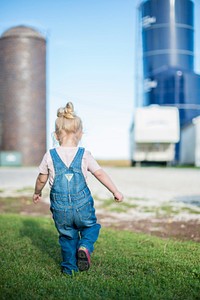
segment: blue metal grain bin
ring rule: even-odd
[[[144,89],[143,106],[154,104],[175,106],[179,108],[180,116],[180,124],[181,128],[192,121],[196,116],[200,115],[200,76],[194,72],[194,3],[190,0],[148,0],[142,2],[139,8],[142,24],[143,69]]]

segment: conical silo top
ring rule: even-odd
[[[45,39],[38,31],[31,27],[23,26],[25,25],[21,25],[19,26],[13,27],[5,31],[1,36],[1,38],[10,37],[25,37],[36,38]]]

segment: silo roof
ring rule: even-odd
[[[38,31],[31,27],[23,26],[25,25],[21,25],[19,26],[13,27],[5,31],[1,36],[1,38],[8,37],[28,37],[44,39],[44,38]]]

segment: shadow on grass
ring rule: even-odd
[[[58,264],[60,263],[60,248],[58,244],[58,235],[55,228],[52,225],[52,231],[48,229],[45,228],[45,224],[44,222],[44,226],[39,224],[37,221],[29,219],[28,221],[27,219],[23,221],[23,226],[20,231],[21,236],[24,237],[28,237],[31,241],[33,246],[37,247],[46,257],[46,255],[52,259]],[[49,219],[48,221],[48,228],[49,226]]]

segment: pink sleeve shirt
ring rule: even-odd
[[[49,150],[45,154],[39,167],[39,172],[43,174],[48,174],[49,176],[49,182],[50,188],[53,184],[53,182],[55,174],[53,163]],[[93,175],[93,173],[101,168],[97,162],[93,157],[89,151],[85,150],[82,161],[82,171],[85,178],[87,181],[87,175],[88,171],[92,173]],[[79,147],[64,147],[60,146],[56,148],[56,150],[61,159],[66,166],[69,167],[73,160],[77,152],[78,148]]]

